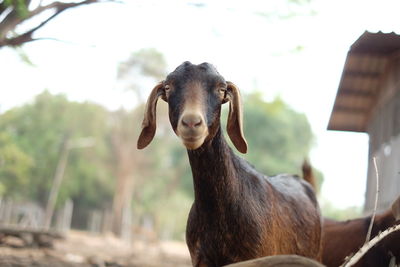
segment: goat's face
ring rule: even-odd
[[[205,63],[198,65],[191,64],[190,62],[184,62],[173,72],[168,75],[165,81],[158,84],[151,93],[147,102],[145,114],[142,126],[143,129],[138,141],[138,149],[146,147],[151,141],[154,136],[156,128],[156,103],[159,96],[169,104],[169,116],[172,127],[175,132],[181,139],[187,149],[194,150],[203,145],[203,143],[213,138],[220,124],[221,105],[229,100],[230,106],[227,128],[227,132],[236,148],[242,153],[246,153],[247,149],[247,144],[243,135],[241,101],[239,91],[237,87],[223,78],[211,64]]]

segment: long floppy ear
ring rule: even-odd
[[[159,98],[163,93],[162,89],[163,87],[163,82],[158,83],[152,90],[146,104],[143,122],[142,123],[142,130],[137,142],[137,149],[143,149],[151,142],[155,135],[156,129],[156,105]]]
[[[247,153],[247,143],[244,137],[243,130],[242,106],[240,93],[238,88],[231,82],[227,82],[227,98],[229,102],[229,112],[227,126],[227,132],[232,142],[239,152],[243,153]]]

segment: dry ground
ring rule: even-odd
[[[191,267],[189,254],[186,246],[183,242],[167,241],[163,241],[148,243],[137,241],[130,245],[112,236],[106,236],[92,235],[85,232],[71,231],[64,240],[56,241],[53,249],[16,248],[0,247],[0,266],[5,267],[33,266],[56,267],[85,267],[96,266],[100,267],[111,266],[131,267],[135,266],[139,267],[154,267],[158,266],[173,267]]]

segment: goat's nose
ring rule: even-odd
[[[201,116],[194,114],[187,114],[182,117],[182,124],[184,127],[191,128],[197,128],[202,125],[203,121],[201,117]]]

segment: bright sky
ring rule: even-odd
[[[37,94],[47,89],[54,93],[64,92],[71,100],[92,100],[113,109],[123,106],[130,107],[136,102],[134,94],[119,90],[115,81],[117,65],[132,53],[142,48],[154,47],[165,55],[171,71],[182,62],[188,60],[194,63],[210,62],[214,64],[225,78],[237,84],[242,91],[262,90],[267,100],[279,95],[296,110],[307,115],[317,138],[311,156],[311,163],[324,173],[325,179],[321,195],[339,207],[362,205],[364,201],[368,147],[368,137],[364,134],[330,132],[326,130],[335,97],[348,48],[365,30],[390,32],[397,30],[400,7],[400,1],[341,0],[337,1],[312,0],[312,6],[317,14],[295,17],[283,20],[264,17],[261,13],[273,14],[286,8],[284,0],[274,1],[253,0],[241,1],[213,1],[209,0],[187,1],[126,0],[127,4],[97,4],[68,11],[50,23],[39,32],[36,37],[52,37],[63,41],[40,41],[27,44],[23,49],[35,66],[29,66],[22,62],[15,51],[7,48],[0,50],[0,112],[29,101]]]

